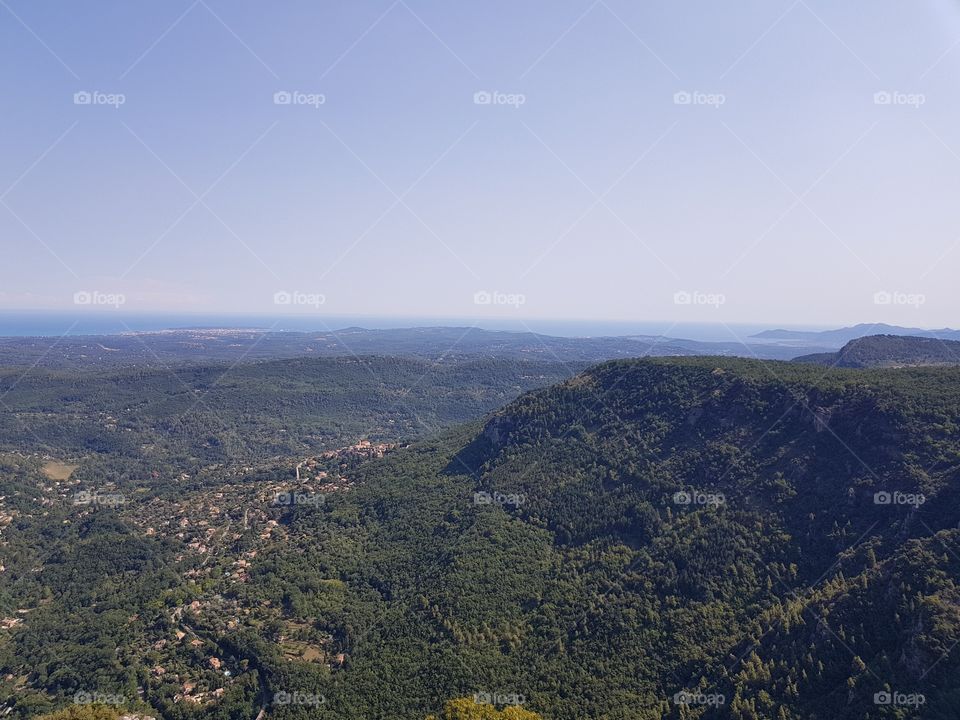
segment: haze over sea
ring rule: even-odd
[[[767,325],[708,323],[684,323],[643,321],[631,322],[495,318],[483,319],[469,318],[354,316],[313,314],[307,315],[223,314],[160,314],[109,312],[74,313],[41,311],[0,311],[0,337],[11,337],[83,335],[103,335],[185,328],[253,328],[276,331],[304,332],[337,330],[349,327],[381,329],[440,326],[474,326],[489,330],[532,332],[565,337],[590,336],[658,335],[704,341],[734,341],[771,327]],[[824,329],[806,326],[798,329]]]

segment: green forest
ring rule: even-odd
[[[960,698],[960,587],[960,507],[958,501],[960,368],[849,369],[707,357],[607,362],[573,375],[565,366],[524,367],[520,384],[515,362],[444,367],[418,390],[415,362],[375,361],[394,384],[365,380],[362,363],[328,360],[252,364],[220,383],[211,369],[180,369],[178,377],[128,370],[74,380],[26,379],[8,394],[3,453],[0,686],[11,717],[108,720],[127,712],[171,720],[199,718],[343,718],[556,720],[954,718]],[[172,422],[201,391],[208,413]],[[105,414],[117,428],[113,436],[101,430]],[[269,501],[283,491],[296,502]]]

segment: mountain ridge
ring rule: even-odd
[[[224,699],[209,706],[214,717],[253,717],[260,700],[291,689],[324,698],[325,711],[348,720],[375,717],[424,718],[453,698],[507,696],[548,720],[687,720],[820,720],[899,720],[919,708],[875,701],[877,697],[924,697],[923,718],[954,719],[960,658],[949,652],[960,637],[960,437],[960,367],[858,370],[720,357],[621,359],[594,365],[549,387],[532,390],[486,416],[366,461],[313,457],[315,477],[294,476],[291,463],[223,474],[216,465],[172,482],[112,476],[128,502],[111,508],[60,503],[15,458],[17,483],[4,491],[24,514],[10,530],[36,522],[57,551],[38,567],[32,553],[13,552],[6,572],[20,580],[10,606],[31,610],[13,627],[0,659],[0,673],[27,680],[28,693],[12,717],[29,717],[32,708],[66,703],[79,687],[136,697],[163,718],[184,718],[183,682],[198,682],[197,695],[225,687]],[[311,708],[273,708],[280,720],[312,718]],[[77,482],[101,483],[100,472],[81,466]],[[274,492],[305,498],[303,503],[268,502]],[[231,671],[230,680],[210,668],[209,657]],[[216,533],[218,516],[237,534]],[[27,489],[43,503],[16,496]]]
[[[901,335],[872,335],[851,340],[835,353],[820,353],[805,355],[794,358],[794,362],[809,363],[848,368],[887,367],[901,367],[960,364],[960,341],[928,337],[917,337]]]
[[[879,334],[892,335],[907,335],[917,337],[927,337],[954,340],[960,340],[960,331],[948,328],[931,330],[897,326],[884,323],[862,323],[853,326],[821,331],[799,331],[783,329],[765,330],[750,336],[752,338],[765,341],[789,341],[811,343],[839,347],[852,340],[862,337]]]

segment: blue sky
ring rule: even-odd
[[[84,309],[138,311],[283,312],[382,315],[843,324],[871,320],[923,326],[960,325],[955,277],[960,254],[960,103],[960,6],[955,2],[745,0],[736,3],[602,0],[462,3],[416,0],[366,2],[126,1],[0,0],[0,243],[0,308]]]

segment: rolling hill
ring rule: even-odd
[[[474,327],[438,327],[377,329],[350,327],[312,332],[274,331],[267,329],[191,328],[107,335],[34,337],[0,337],[0,366],[35,366],[52,369],[83,370],[116,367],[165,367],[186,364],[235,363],[309,357],[353,357],[362,356],[399,357],[430,361],[491,360],[537,360],[546,362],[595,363],[604,360],[646,356],[722,355],[788,359],[797,353],[792,346],[782,347],[775,343],[711,342],[651,335],[564,337],[528,332],[495,331]],[[810,352],[833,349],[831,343],[804,345]]]
[[[960,364],[960,341],[945,340],[937,338],[890,335],[874,335],[852,340],[835,353],[821,353],[805,355],[794,358],[794,362],[809,363],[848,368],[889,367],[900,367]]]
[[[350,469],[351,490],[329,494],[323,503],[269,508],[275,526],[246,525],[251,496],[226,508],[231,492],[254,492],[263,478],[232,478],[216,503],[236,532],[197,554],[173,530],[142,537],[167,514],[133,502],[119,508],[63,509],[47,498],[53,556],[36,572],[18,563],[14,600],[27,611],[6,640],[0,671],[23,680],[36,695],[13,709],[22,717],[43,698],[62,698],[90,686],[136,698],[161,718],[251,717],[280,691],[324,698],[323,713],[342,718],[423,718],[456,697],[506,698],[550,720],[714,718],[798,720],[926,717],[955,718],[960,667],[960,555],[960,368],[850,370],[717,358],[610,361],[548,388],[529,392],[490,416]],[[193,692],[225,690],[221,699],[189,711],[176,698],[186,677]],[[271,706],[271,718],[315,718],[314,707]],[[211,489],[183,487],[181,505],[200,505]],[[313,643],[321,660],[304,659],[301,643]],[[232,673],[228,679],[208,669],[211,657]],[[90,636],[105,638],[95,649],[84,646]]]
[[[931,330],[890,325],[885,323],[862,323],[854,326],[822,331],[801,331],[781,329],[766,330],[751,336],[754,340],[813,345],[838,348],[851,341],[863,337],[882,334],[932,338],[947,340],[960,340],[960,331],[947,328]]]

